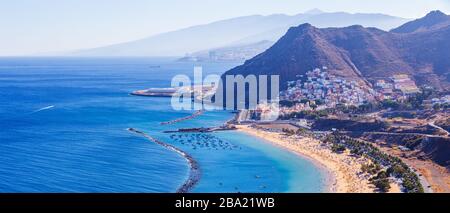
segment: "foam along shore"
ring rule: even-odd
[[[317,163],[327,170],[329,177],[327,177],[327,192],[348,193],[369,193],[374,192],[374,188],[369,182],[368,178],[363,175],[361,171],[361,165],[367,161],[366,159],[353,157],[348,154],[340,154],[334,153],[329,149],[322,146],[320,141],[312,138],[304,137],[288,137],[279,133],[266,131],[254,128],[247,125],[237,125],[238,131],[240,131],[263,139],[283,148],[290,150]],[[399,188],[394,186],[392,189],[393,192],[400,192]]]
[[[183,185],[182,185],[178,188],[176,192],[179,193],[186,193],[190,191],[197,184],[200,179],[201,174],[198,162],[191,156],[187,153],[180,149],[172,145],[168,144],[156,139],[145,133],[136,129],[132,128],[128,128],[127,130],[142,136],[153,142],[166,148],[177,153],[183,157],[188,162],[190,169],[189,177],[188,178]]]

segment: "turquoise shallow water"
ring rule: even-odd
[[[129,96],[130,91],[151,87],[167,87],[174,75],[183,73],[191,75],[194,63],[178,63],[166,58],[110,58],[94,59],[62,58],[0,58],[0,163],[0,192],[174,192],[187,178],[189,169],[185,160],[178,155],[125,130],[130,127],[137,128],[156,138],[179,147],[189,153],[199,162],[202,175],[199,183],[192,191],[199,192],[324,192],[323,175],[317,167],[307,160],[287,151],[245,134],[231,131],[206,134],[186,134],[181,136],[163,133],[163,130],[191,127],[219,125],[231,117],[232,113],[221,111],[207,112],[198,118],[163,127],[158,123],[189,115],[193,112],[173,110],[170,106],[170,99]],[[237,65],[230,63],[202,63],[204,72],[219,74]]]

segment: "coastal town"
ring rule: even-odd
[[[364,187],[355,187],[349,190],[355,192],[367,191],[390,192],[450,192],[449,170],[450,142],[449,134],[450,120],[449,116],[450,96],[447,92],[439,92],[427,87],[419,88],[407,74],[398,74],[386,79],[377,79],[372,82],[357,82],[328,74],[326,67],[307,72],[305,76],[298,76],[298,80],[288,82],[288,89],[280,94],[279,120],[267,122],[262,119],[274,113],[274,108],[265,103],[252,110],[242,110],[237,117],[238,129],[265,138],[272,138],[271,142],[319,160],[337,173],[342,172],[347,174],[335,174],[335,176],[346,177],[348,185],[352,182]],[[340,158],[340,164],[346,164],[347,168],[333,164],[333,158]]]
[[[316,69],[307,72],[305,76],[302,75],[298,76],[298,80],[288,82],[288,89],[281,94],[283,100],[291,100],[295,101],[300,100],[313,100],[311,101],[304,101],[304,103],[299,103],[295,105],[296,110],[311,109],[312,106],[319,105],[317,109],[332,108],[339,104],[354,105],[362,105],[364,102],[373,101],[375,97],[375,91],[371,89],[366,89],[362,82],[358,82],[354,80],[348,80],[331,75],[327,71],[327,67],[323,67],[322,69]]]
[[[387,100],[391,100],[399,102],[407,100],[409,96],[419,93],[420,89],[416,85],[414,81],[406,74],[393,75],[392,77],[385,79],[381,79],[374,81],[374,86],[367,82],[346,79],[335,76],[327,72],[327,67],[322,67],[322,69],[317,68],[307,72],[305,76],[300,75],[296,81],[288,81],[288,90],[281,92],[281,100],[295,103],[291,110],[297,111],[306,110],[319,110],[336,107],[340,105],[347,106],[359,106],[370,102]],[[434,104],[439,103],[444,105],[450,103],[449,99],[449,95],[443,97],[426,100]],[[285,111],[290,109],[285,108]]]
[[[413,79],[405,74],[397,74],[385,79],[372,79],[368,81],[359,81],[333,75],[328,72],[326,66],[306,72],[304,76],[300,75],[296,81],[289,81],[286,90],[281,92],[279,103],[263,103],[252,109],[240,109],[233,118],[221,126],[178,129],[165,133],[210,133],[218,131],[241,131],[272,142],[287,149],[317,161],[329,170],[333,180],[328,191],[337,192],[450,192],[449,165],[450,121],[449,116],[450,94],[433,90],[426,86],[418,87]],[[171,97],[178,89],[144,89],[131,93],[134,95]],[[160,124],[166,125],[192,119],[204,113],[202,109],[189,116],[166,122]],[[194,95],[194,91],[213,92],[210,87],[204,88],[198,85],[191,88],[184,88]],[[439,148],[439,152],[433,151]]]
[[[404,192],[411,193],[434,192],[450,192],[450,94],[448,78],[448,57],[439,57],[449,52],[442,43],[447,44],[450,16],[440,11],[432,11],[421,18],[409,21],[388,31],[360,25],[324,28],[306,22],[289,28],[285,35],[263,52],[224,72],[217,84],[219,93],[212,87],[188,84],[181,88],[151,89],[135,91],[131,95],[175,97],[175,102],[181,90],[197,106],[215,106],[216,110],[226,109],[235,113],[234,118],[218,126],[200,126],[163,131],[170,134],[183,133],[209,134],[218,131],[240,131],[257,137],[310,159],[326,168],[332,174],[330,192]],[[228,60],[232,56],[245,59],[233,48],[200,51],[197,56],[187,56],[188,61],[199,61],[203,58],[212,61]],[[160,124],[171,124],[201,116],[204,109],[195,109],[192,115]],[[277,76],[279,81],[265,92],[267,82],[256,77]],[[254,49],[255,45],[240,49],[240,54]],[[234,77],[234,82],[226,81],[228,76]],[[256,85],[265,82],[266,86]],[[230,102],[236,106],[229,107]],[[265,97],[270,93],[270,98]]]

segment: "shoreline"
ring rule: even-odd
[[[260,138],[267,142],[295,153],[309,160],[326,173],[325,174],[325,193],[374,193],[374,187],[370,185],[368,178],[366,178],[360,174],[360,167],[362,159],[356,159],[348,155],[334,153],[327,149],[320,147],[321,142],[311,138],[304,137],[300,139],[288,138],[278,133],[264,131],[253,128],[246,125],[236,125],[238,131]],[[299,143],[294,142],[301,142],[303,146],[299,146]],[[393,191],[396,192],[395,188]]]
[[[181,155],[188,163],[189,165],[189,174],[188,178],[176,191],[176,193],[187,193],[199,182],[201,174],[198,162],[190,155],[182,150],[172,145],[163,142],[158,140],[143,132],[133,128],[128,128],[127,130],[133,133],[138,134],[153,142]]]

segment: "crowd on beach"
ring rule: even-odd
[[[370,183],[374,185],[379,192],[388,192],[391,186],[390,182],[390,178],[401,184],[403,192],[410,193],[423,193],[424,189],[416,173],[399,158],[386,154],[370,143],[355,139],[345,135],[339,134],[339,132],[335,132],[323,139],[323,142],[332,144],[332,150],[336,152],[342,152],[348,149],[353,156],[368,158],[372,163],[362,165],[362,171],[370,175]]]
[[[323,166],[328,170],[330,175],[327,178],[329,192],[423,192],[424,190],[416,174],[405,164],[398,158],[388,155],[381,151],[371,144],[342,135],[337,132],[316,135],[309,130],[300,128],[296,131],[289,129],[283,129],[280,131],[271,131],[266,129],[262,129],[256,125],[249,126],[243,125],[237,125],[239,130],[264,139],[285,148],[307,157]],[[184,146],[189,146],[194,150],[198,149],[217,150],[233,150],[242,148],[225,140],[221,139],[210,133],[177,133],[169,135],[171,140]],[[184,157],[188,162],[191,168],[189,178],[176,192],[187,192],[193,188],[200,178],[200,169],[198,164],[189,154],[174,146],[158,140],[138,130],[130,128],[129,131],[139,134],[158,144],[178,153]],[[190,116],[169,122],[164,122],[160,125],[166,125],[169,123],[177,122],[195,117],[200,115],[203,111],[198,111]]]
[[[358,182],[360,186],[367,186],[365,190],[380,192],[394,192],[423,193],[424,189],[415,171],[403,162],[400,158],[389,155],[385,153],[370,143],[341,134],[338,131],[316,134],[312,131],[300,128],[296,130],[286,128],[279,131],[272,132],[253,124],[251,127],[240,127],[240,129],[263,137],[271,141],[295,151],[323,162],[331,170],[336,169],[333,167],[347,167],[339,169],[347,174],[347,182],[350,180]],[[361,192],[361,190],[353,190],[351,184],[346,191],[355,192]],[[330,164],[329,159],[337,160],[337,165]],[[338,179],[338,181],[345,182],[345,179]],[[335,176],[339,176],[339,172],[335,172]]]
[[[342,193],[346,192],[357,193],[384,192],[406,192],[405,187],[402,186],[400,181],[394,181],[399,179],[389,178],[389,185],[385,191],[380,190],[380,185],[374,184],[383,178],[382,174],[377,178],[378,173],[372,175],[362,170],[364,165],[371,165],[375,163],[372,159],[362,155],[355,155],[349,148],[341,149],[335,147],[333,143],[323,142],[327,135],[322,133],[319,137],[310,132],[303,130],[294,133],[282,131],[271,132],[264,129],[259,128],[255,125],[251,126],[245,125],[239,125],[239,130],[264,139],[281,147],[292,151],[310,159],[315,162],[323,166],[330,174],[327,181],[329,186],[329,192],[335,192]]]

